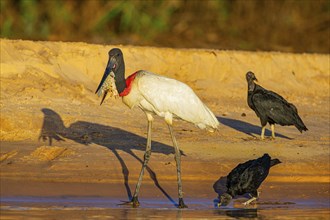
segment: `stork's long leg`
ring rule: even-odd
[[[275,125],[273,124],[269,125],[271,126],[272,136],[273,139],[275,139]]]
[[[174,148],[175,148],[175,156],[177,171],[178,190],[178,194],[179,200],[178,208],[186,208],[188,207],[184,204],[183,197],[182,185],[181,176],[181,154],[178,146],[174,135],[173,132],[172,126],[169,123],[168,126],[171,136]]]
[[[143,163],[138,180],[133,197],[132,198],[131,202],[133,206],[134,207],[138,207],[139,205],[138,197],[139,191],[141,185],[144,172],[145,169],[147,165],[151,155],[151,136],[152,124],[152,120],[148,120],[148,129],[147,140],[146,149],[145,151]]]

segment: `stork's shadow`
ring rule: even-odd
[[[248,135],[252,137],[260,136],[261,131],[261,127],[240,120],[227,118],[221,117],[217,117],[217,118],[219,121],[221,123],[236,130]],[[282,134],[275,132],[275,136],[287,139],[293,139]],[[265,136],[271,136],[271,131],[268,129],[266,129],[265,132]]]
[[[83,121],[77,121],[66,128],[60,115],[51,109],[43,108],[42,111],[44,115],[44,119],[40,135],[39,140],[47,141],[51,147],[53,140],[60,141],[65,141],[65,139],[69,139],[81,144],[88,145],[93,143],[107,148],[112,151],[120,163],[122,168],[122,172],[125,186],[129,200],[131,200],[132,196],[131,190],[128,183],[129,177],[129,171],[123,159],[118,151],[124,151],[132,156],[142,164],[144,162],[131,150],[136,150],[145,151],[146,138],[140,136],[116,127],[107,126],[100,124]],[[170,146],[157,142],[152,142],[152,152],[161,153],[166,155],[173,154],[174,149]],[[147,166],[147,170],[151,178],[158,189],[170,200],[172,204],[177,205],[176,203],[160,185],[157,179],[156,173],[151,168]]]

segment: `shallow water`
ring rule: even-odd
[[[140,199],[141,207],[135,208],[119,205],[120,200],[111,198],[101,197],[1,197],[1,219],[91,219],[95,218],[108,219],[205,219],[234,219],[241,218],[264,219],[329,219],[330,213],[328,200],[320,201],[313,201],[267,202],[260,203],[246,207],[240,206],[238,202],[233,203],[226,208],[216,208],[216,200],[212,203],[207,199],[198,199],[186,198],[185,201],[190,207],[182,210],[175,208],[173,204],[156,199]]]

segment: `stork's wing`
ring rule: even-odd
[[[166,112],[171,113],[175,116],[189,122],[193,123],[199,127],[211,127],[216,128],[219,124],[218,120],[216,119],[214,115],[204,104],[197,96],[190,87],[183,83],[179,81],[169,78],[144,71],[142,76],[138,79],[138,88],[140,92],[147,101],[159,112],[166,113]]]

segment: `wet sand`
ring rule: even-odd
[[[82,207],[76,207],[58,206],[51,204],[47,207],[6,207],[2,206],[2,215],[6,217],[3,219],[97,219],[178,219],[328,219],[329,215],[329,210],[322,208],[312,208],[308,207],[298,208],[293,208],[288,205],[278,205],[260,206],[241,209],[239,208],[230,208],[220,209],[210,208],[184,209],[184,210],[173,208],[159,208],[159,206],[164,206],[164,204],[156,201],[148,201],[155,205],[137,209],[131,208],[101,208],[93,207],[95,200],[92,200],[93,203]],[[195,202],[196,206],[201,205],[201,203]]]
[[[107,61],[107,50],[114,46],[91,45],[79,43],[15,41],[1,39],[1,130],[0,167],[1,219],[69,219],[92,218],[133,219],[137,218],[184,219],[210,218],[223,219],[239,217],[267,219],[329,219],[329,186],[330,178],[329,155],[329,131],[330,127],[329,110],[329,55],[311,54],[253,53],[235,51],[175,50],[167,48],[156,48],[123,46],[128,72],[143,68],[181,80],[191,86],[217,117],[221,124],[219,132],[211,133],[200,130],[187,122],[175,121],[175,134],[182,152],[182,173],[184,196],[189,210],[176,210],[177,198],[176,169],[171,141],[166,125],[162,119],[156,118],[153,128],[152,156],[142,184],[139,198],[141,206],[136,209],[116,205],[122,201],[126,201],[132,196],[141,167],[146,141],[146,118],[140,109],[129,110],[119,99],[107,99],[103,105],[99,106],[100,101],[94,93]],[[254,112],[247,106],[245,74],[248,70],[254,71],[261,85],[279,93],[297,106],[299,113],[309,130],[301,134],[293,127],[275,126],[277,139],[259,140],[260,123]],[[246,207],[240,205],[247,198],[238,198],[226,208],[215,208],[218,196],[213,186],[220,178],[225,176],[239,163],[262,156],[266,152],[274,158],[279,158],[283,163],[272,168],[268,177],[260,187],[261,194],[257,204]],[[271,135],[268,129],[266,135]]]

